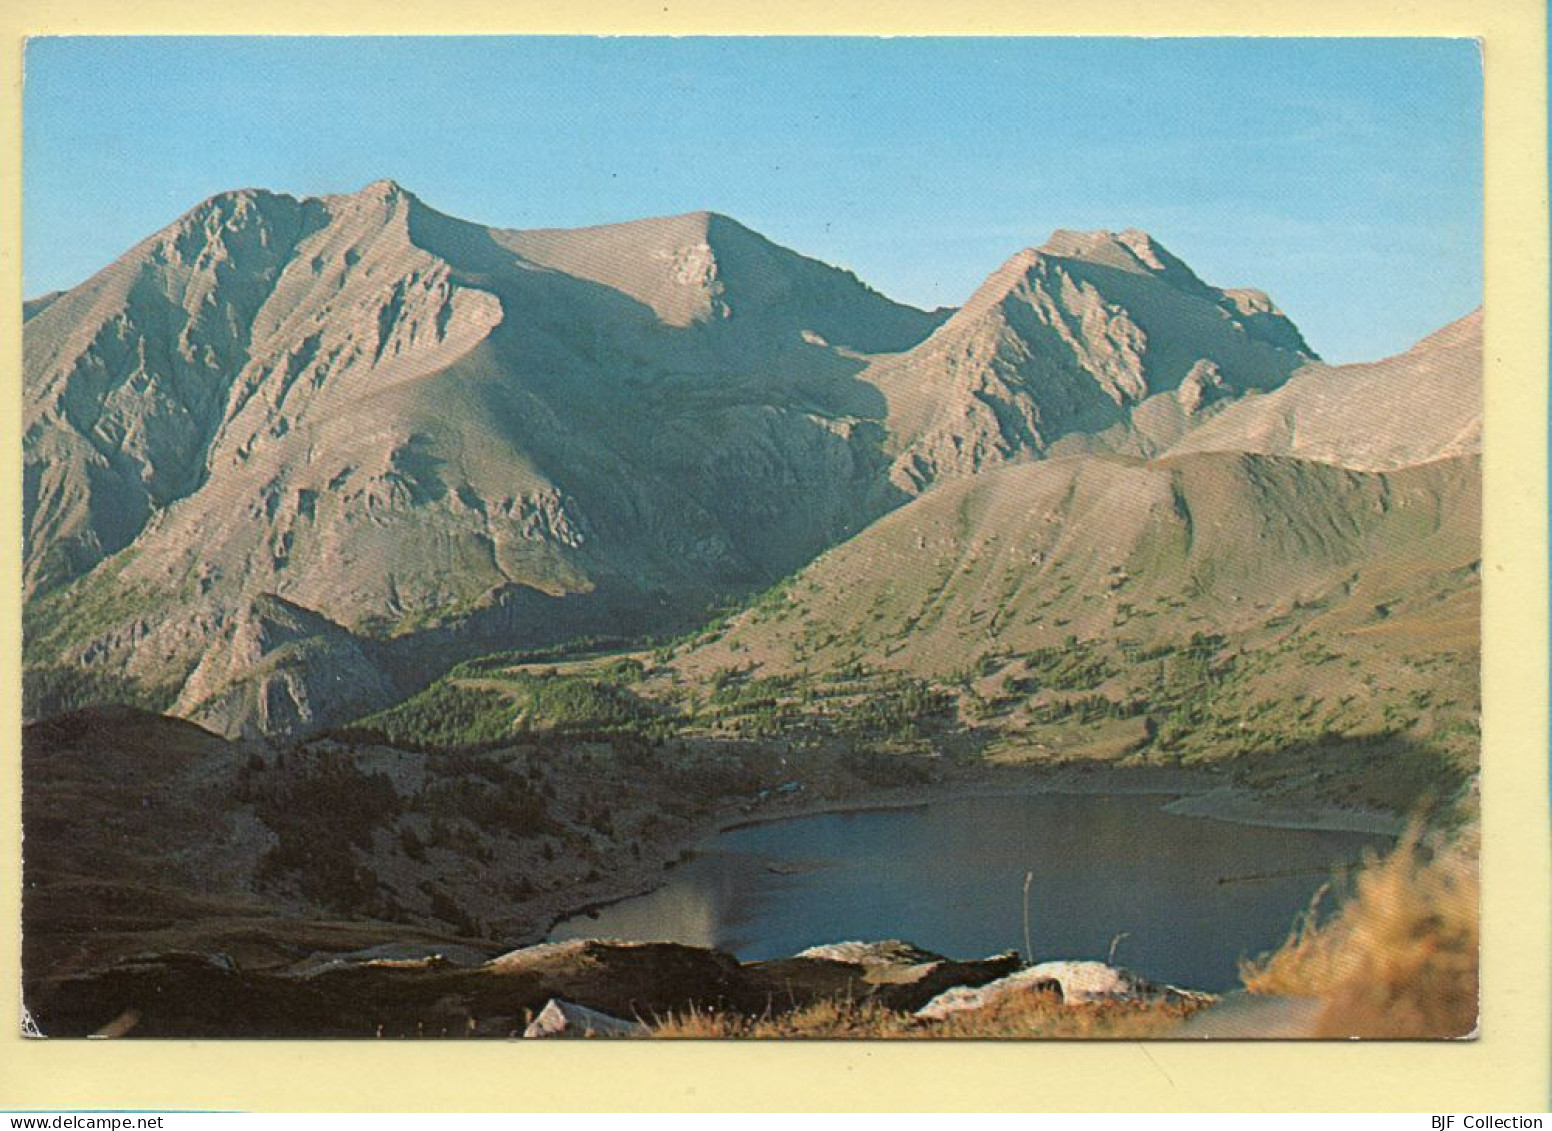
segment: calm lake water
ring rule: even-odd
[[[1022,884],[1032,870],[1031,929],[1037,958],[1105,958],[1114,935],[1129,932],[1116,949],[1116,961],[1152,978],[1209,991],[1236,986],[1238,959],[1276,947],[1331,871],[1390,841],[1364,834],[1267,828],[1168,815],[1162,797],[1052,795],[952,799],[912,808],[796,818],[732,830],[708,840],[655,891],[558,924],[550,938],[610,937],[719,947],[749,961],[788,955],[815,944],[852,939],[903,938],[938,953],[967,958],[1023,947]]]

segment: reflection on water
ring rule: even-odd
[[[663,940],[719,947],[748,960],[783,956],[822,942],[900,937],[953,957],[969,957],[1023,947],[1022,888],[1025,873],[1032,870],[1031,929],[1037,957],[1105,958],[1113,936],[1127,931],[1116,960],[1158,979],[1214,991],[1236,985],[1237,960],[1277,945],[1331,870],[1386,841],[1361,834],[1263,828],[1172,816],[1161,811],[1159,797],[1043,796],[950,799],[911,809],[823,815],[737,829],[711,839],[656,892],[557,924],[551,938],[602,937]]]

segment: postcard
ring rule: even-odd
[[[1429,1041],[1463,1049],[1493,1037],[1482,1007],[1484,767],[1484,527],[1485,391],[1484,68],[1478,38],[89,36],[34,37],[25,51],[21,459],[21,1032],[49,1046],[72,1039],[543,1042],[764,1041]]]

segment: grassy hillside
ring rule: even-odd
[[[645,681],[645,693],[682,696],[732,683],[762,692],[741,721],[746,732],[774,731],[828,716],[839,730],[871,716],[870,739],[922,752],[930,745],[915,724],[941,718],[995,762],[1062,761],[1078,758],[1174,763],[1232,760],[1252,785],[1298,780],[1336,799],[1393,808],[1455,790],[1475,765],[1478,728],[1479,467],[1472,457],[1381,475],[1280,458],[1213,454],[1146,463],[1117,459],[1055,460],[1000,470],[934,490],[825,556],[751,608],[663,656],[666,669]]]

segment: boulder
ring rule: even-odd
[[[976,987],[1010,975],[1017,970],[1021,960],[1016,951],[977,960],[962,961],[947,959],[889,971],[887,976],[874,979],[878,999],[890,1009],[912,1012],[952,987]]]
[[[584,939],[534,945],[504,954],[474,972],[470,982],[488,1014],[509,1013],[516,1007],[533,1008],[552,998],[574,1002],[615,1015],[650,1017],[680,1012],[692,1006],[750,1007],[763,1000],[751,991],[738,960],[720,951],[669,943]]]
[[[925,1019],[940,1020],[953,1014],[991,1008],[1021,993],[1056,992],[1066,1004],[1111,1000],[1144,1000],[1164,997],[1199,998],[1205,995],[1152,983],[1130,971],[1096,961],[1052,961],[1033,966],[977,987],[959,985],[942,992],[916,1011],[916,1016]]]
[[[489,952],[470,946],[454,943],[389,942],[344,953],[330,952],[315,952],[281,972],[286,976],[305,979],[361,967],[433,970],[452,967],[471,968],[480,966],[489,960]]]
[[[924,950],[902,940],[893,939],[870,942],[847,941],[810,947],[798,953],[796,958],[826,959],[866,967],[908,967],[942,960],[943,956]]]
[[[967,961],[951,960],[898,939],[873,942],[850,941],[807,948],[794,957],[749,965],[746,970],[757,983],[766,989],[772,1000],[807,1001],[824,998],[872,999],[893,1010],[913,1011],[948,988],[956,986],[976,986],[1014,972],[1020,963],[1016,952]]]
[[[523,1032],[523,1037],[529,1039],[626,1038],[646,1035],[648,1028],[640,1022],[628,1021],[564,1000],[552,998]]]

